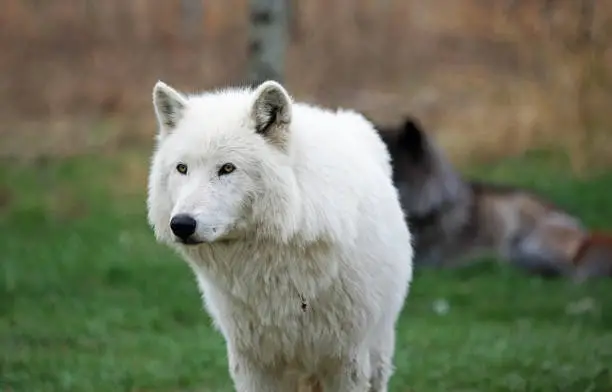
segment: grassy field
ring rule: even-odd
[[[172,253],[156,243],[145,219],[144,189],[147,157],[133,154],[114,158],[89,157],[22,166],[8,161],[0,162],[0,380],[0,390],[25,392],[54,391],[169,391],[231,391],[223,340],[211,327],[189,268]],[[490,263],[457,271],[422,272],[417,275],[398,328],[396,371],[390,391],[405,392],[529,391],[606,392],[612,391],[612,281],[601,281],[578,286],[559,280],[545,281]],[[479,176],[530,186],[549,194],[553,200],[580,215],[591,227],[612,228],[612,174],[605,174],[582,180],[572,179],[562,162],[540,153],[474,170]]]

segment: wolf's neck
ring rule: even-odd
[[[456,204],[469,201],[469,188],[460,176],[451,169],[447,172],[431,178],[417,190],[410,195],[412,200],[409,204],[407,213],[417,217],[424,217],[432,215],[450,208]]]
[[[187,249],[185,255],[190,265],[197,275],[212,282],[222,290],[233,295],[247,295],[251,286],[260,288],[265,285],[270,291],[279,290],[284,292],[294,291],[307,298],[313,298],[321,287],[327,285],[337,274],[337,266],[329,260],[330,249],[329,245],[322,242],[303,246],[274,242],[241,240],[239,241],[201,246],[193,249]],[[317,287],[304,286],[304,282],[312,282],[320,281]]]

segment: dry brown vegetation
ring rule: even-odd
[[[494,157],[521,152],[537,144],[560,143],[568,148],[577,165],[612,162],[612,115],[612,2],[595,0],[428,0],[319,0],[293,1],[286,82],[296,97],[329,105],[356,107],[380,122],[397,122],[407,111],[421,118],[426,127],[435,131],[456,159]],[[65,155],[99,150],[112,151],[151,142],[154,127],[149,95],[154,82],[159,78],[188,91],[241,82],[246,68],[247,0],[202,0],[201,12],[182,13],[180,1],[130,0],[57,0],[44,2],[33,0],[3,0],[0,15],[0,78],[3,125],[0,129],[0,155],[26,157],[53,154]]]

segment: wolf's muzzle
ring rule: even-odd
[[[190,243],[191,237],[196,231],[197,222],[194,218],[187,214],[178,214],[171,218],[170,227],[174,235],[180,239],[184,243]]]

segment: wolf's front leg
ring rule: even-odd
[[[287,383],[282,374],[274,374],[265,370],[260,364],[257,364],[238,354],[229,353],[229,360],[230,374],[233,380],[236,392],[283,392],[291,390],[291,386],[286,384]]]
[[[370,392],[387,392],[389,380],[393,372],[393,358],[395,347],[395,328],[393,324],[389,324],[388,328],[381,328],[382,333],[378,338],[374,339],[372,348],[370,351],[370,361],[371,365]]]
[[[323,382],[324,387],[323,391],[346,392],[368,392],[370,389],[370,382],[371,368],[369,354],[367,350],[365,350],[356,356],[346,360],[337,373],[329,375]]]

